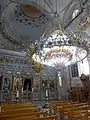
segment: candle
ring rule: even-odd
[[[17,95],[15,96],[19,97],[19,91],[17,91]]]
[[[32,88],[32,92],[34,92],[34,88]]]
[[[48,97],[48,91],[46,89],[46,97]]]
[[[22,93],[23,91],[23,86],[22,88]]]

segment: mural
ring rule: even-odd
[[[40,83],[40,75],[38,74],[36,74],[34,79],[33,82],[33,92],[32,90],[33,94],[33,99],[35,100],[39,100],[40,99],[40,95],[41,91],[39,90],[41,90]]]
[[[39,74],[35,76],[33,85],[34,89],[34,92],[40,92],[40,75]]]

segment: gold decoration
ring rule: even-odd
[[[78,30],[86,30],[89,26],[90,28],[90,16],[87,16],[85,19],[80,22],[78,26]]]
[[[28,51],[28,56],[30,61],[32,65],[32,69],[37,73],[41,73],[39,72],[43,69],[42,68],[41,64],[39,64],[32,59],[32,56],[35,55],[33,54],[37,52],[38,48],[38,44],[37,43],[33,44],[33,43],[29,46]]]
[[[35,19],[41,16],[42,14],[42,12],[40,11],[41,10],[36,7],[32,5],[23,5],[22,3],[21,8],[21,10],[25,16],[34,18]]]
[[[42,71],[42,66],[41,65],[36,63],[36,65],[35,63],[32,67],[33,69],[36,73],[40,73],[41,69]]]

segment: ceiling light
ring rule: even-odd
[[[74,34],[68,33],[63,30],[59,27],[57,27],[51,31],[50,30],[50,34],[49,34],[45,37],[41,38],[39,45],[38,51],[37,52],[33,54],[32,59],[37,62],[44,65],[53,66],[51,67],[56,67],[56,66],[61,68],[70,64],[73,64],[82,60],[87,57],[88,51],[88,45],[87,41],[83,40],[83,39],[79,33],[78,32]]]

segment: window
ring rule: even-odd
[[[77,64],[73,64],[72,66],[71,64],[71,71],[72,77],[78,77],[79,76],[78,71],[78,65]]]

